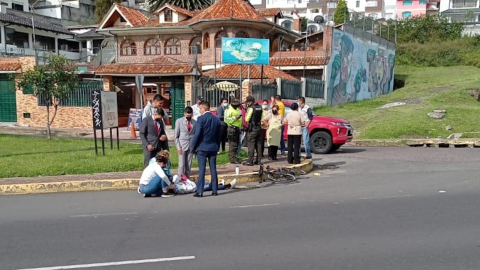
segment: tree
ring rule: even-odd
[[[343,24],[344,23],[348,20],[349,16],[349,13],[348,9],[347,4],[344,0],[340,0],[338,3],[337,7],[334,14],[334,21],[335,25]]]
[[[27,71],[21,75],[18,82],[18,86],[24,89],[33,89],[33,95],[45,102],[47,113],[47,135],[48,139],[51,139],[51,132],[50,127],[54,120],[58,110],[59,102],[67,98],[68,94],[73,90],[76,89],[77,83],[77,76],[75,73],[75,66],[67,59],[63,56],[53,54],[49,56],[47,64],[43,66],[36,66],[32,69]],[[50,121],[50,109],[53,105],[54,111],[53,116]]]
[[[303,32],[307,31],[308,21],[309,20],[305,17],[302,17],[301,22],[301,32]]]
[[[147,3],[149,7],[149,10],[152,12],[156,11],[158,8],[164,4],[169,4],[188,10],[197,10],[206,8],[215,2],[212,0],[147,0]]]
[[[97,23],[99,23],[107,13],[113,4],[122,2],[120,1],[122,0],[95,0],[95,15]]]

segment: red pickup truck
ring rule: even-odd
[[[313,120],[309,127],[310,135],[310,144],[312,152],[316,154],[325,154],[336,151],[344,144],[352,140],[353,136],[353,127],[347,120],[336,118],[320,116],[314,114]],[[290,106],[293,103],[288,101],[282,101],[285,105],[285,113],[287,114],[291,111]],[[285,128],[284,136],[284,140],[287,140],[287,128]],[[211,112],[215,114],[216,116],[216,112]],[[257,102],[261,104],[261,101]]]

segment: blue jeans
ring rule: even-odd
[[[285,127],[283,124],[281,128],[281,132],[280,147],[281,153],[284,153],[286,151],[286,147],[284,139],[284,131]]]
[[[168,187],[168,185],[158,176],[157,176],[151,180],[148,185],[140,185],[140,192],[143,194],[149,195],[156,194],[161,194],[163,193],[162,189],[167,189]]]
[[[197,194],[203,194],[204,189],[205,185],[205,181],[206,163],[208,158],[209,163],[211,178],[211,187],[213,193],[217,193],[218,185],[218,178],[216,166],[217,151],[197,151],[197,155],[199,170],[199,176],[197,184]]]
[[[205,183],[204,187],[204,191],[211,191],[212,189],[212,185],[209,181],[208,183]],[[217,190],[225,190],[226,188],[226,186],[224,185],[218,185]]]
[[[309,129],[305,127],[302,127],[302,135],[305,148],[306,156],[306,157],[310,157],[312,156],[311,152],[310,143]]]
[[[236,154],[238,156],[240,153],[243,146],[242,134],[246,135],[245,134],[243,130],[241,133],[240,131],[239,141]]]

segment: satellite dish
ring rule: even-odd
[[[317,16],[315,16],[314,21],[316,23],[321,24],[325,22],[325,20],[323,16],[319,15]]]

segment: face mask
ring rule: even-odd
[[[278,113],[278,111],[276,110],[272,110],[272,113],[275,115],[279,114]]]
[[[268,105],[262,105],[262,107],[265,111],[268,107]]]
[[[187,120],[190,121],[192,117],[186,117]]]
[[[228,103],[223,103],[223,107],[227,107],[228,105]]]
[[[232,105],[233,108],[236,109],[240,106],[238,105]]]

